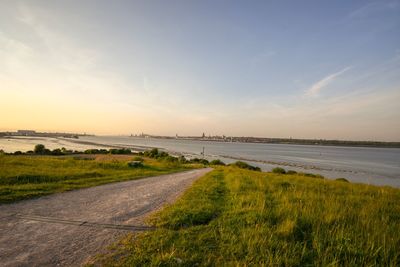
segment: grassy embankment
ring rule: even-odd
[[[142,167],[134,168],[128,166],[128,162],[135,158],[133,155],[94,155],[54,156],[0,155],[0,203],[9,203],[14,201],[36,197],[53,193],[94,186],[108,183],[135,179],[148,176],[152,176],[170,173],[194,168],[197,165],[187,164],[181,164],[178,162],[171,162],[143,157],[144,161]]]
[[[265,173],[240,169],[235,167],[218,167],[213,171],[200,179],[174,204],[162,210],[150,219],[150,223],[158,226],[157,230],[136,235],[129,235],[107,255],[99,256],[98,262],[105,265],[138,266],[227,266],[268,265],[266,266],[400,266],[400,190],[388,187],[377,187],[309,177],[297,174],[285,174]]]

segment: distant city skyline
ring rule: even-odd
[[[160,1],[6,1],[0,1],[0,131],[15,131],[21,129],[58,132],[89,133],[101,135],[128,135],[143,132],[156,135],[198,135],[204,132],[213,135],[324,139],[400,141],[400,0],[380,1]]]

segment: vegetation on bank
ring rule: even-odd
[[[258,167],[253,166],[245,162],[241,161],[237,161],[231,164],[230,165],[230,166],[234,166],[239,168],[244,169],[256,171],[260,171],[262,170]]]
[[[347,183],[299,174],[265,173],[231,166],[219,167],[199,180],[174,204],[157,213],[150,219],[149,223],[157,226],[157,230],[134,235],[128,235],[109,255],[101,256],[97,259],[101,264],[117,266],[261,266],[400,266],[400,189]]]
[[[113,148],[106,150],[108,149],[88,149],[84,151],[70,150],[67,149],[63,147],[62,148],[58,148],[51,150],[47,148],[42,144],[38,144],[33,148],[35,149],[24,152],[20,151],[16,151],[12,153],[7,153],[2,150],[0,150],[0,155],[47,155],[60,156],[64,155],[85,154],[133,154],[133,153],[130,149],[124,148]]]
[[[68,150],[64,148],[51,150],[38,143],[33,150],[25,152],[17,151],[13,153],[6,153],[0,150],[0,204],[31,198],[58,192],[99,185],[112,182],[122,181],[180,171],[209,165],[213,166],[226,165],[222,161],[218,160],[209,161],[203,158],[197,158],[187,159],[183,156],[177,157],[169,154],[156,148],[142,152],[134,153],[129,149],[123,148],[101,149],[88,149],[84,151],[78,151]],[[258,169],[241,161],[233,164],[240,168],[253,169]]]
[[[278,167],[276,167],[272,169],[272,173],[279,174],[286,174],[290,175],[297,174],[301,176],[305,176],[308,177],[324,179],[324,176],[323,176],[319,174],[307,173],[301,172],[297,172],[293,170],[288,170],[287,172],[284,168]],[[343,181],[345,180],[348,181],[345,178],[339,178],[335,180],[339,180]]]
[[[144,156],[150,158],[164,161],[169,162],[185,164],[191,163],[192,164],[198,164],[209,165],[213,166],[218,165],[225,166],[225,163],[218,159],[210,161],[206,159],[197,157],[189,159],[183,156],[178,157],[171,155],[167,152],[161,151],[157,148],[136,153],[127,148],[98,149],[88,149],[84,151],[70,150],[63,147],[51,150],[46,148],[43,144],[36,144],[34,149],[26,152],[16,151],[13,153],[7,153],[0,149],[0,155],[50,155],[54,156],[75,155],[83,154],[96,155],[100,154],[103,155],[111,154],[116,155],[130,155],[132,154],[140,156]],[[260,168],[252,166],[245,162],[239,161],[230,164],[241,168],[260,171]]]
[[[183,164],[176,162],[158,160],[146,157],[141,157],[129,155],[117,155],[109,152],[103,155],[99,154],[95,155],[77,154],[65,156],[51,156],[38,153],[34,155],[0,155],[0,203],[7,203],[19,200],[36,197],[53,193],[94,186],[113,182],[124,181],[144,177],[164,174],[186,170],[203,166],[196,164]],[[140,160],[140,165],[134,162]]]

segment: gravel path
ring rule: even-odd
[[[78,266],[85,262],[92,256],[104,249],[122,235],[130,231],[147,230],[143,222],[144,217],[164,204],[172,201],[198,178],[211,170],[207,168],[179,173],[105,185],[46,196],[37,199],[24,201],[13,204],[0,205],[0,266]]]

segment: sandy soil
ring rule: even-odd
[[[143,223],[144,217],[164,204],[172,201],[198,178],[211,170],[207,168],[179,173],[105,185],[57,194],[7,205],[0,205],[0,266],[78,266],[87,261],[90,257],[101,251],[129,231],[137,231],[148,230]]]

